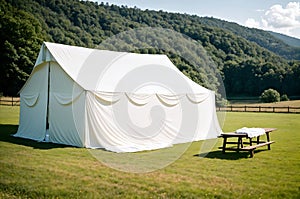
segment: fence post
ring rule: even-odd
[[[245,104],[245,112],[247,112],[247,109],[246,111],[247,106]]]
[[[231,106],[231,113],[232,111],[232,104]]]
[[[259,106],[259,112],[261,112],[261,106]]]
[[[288,105],[288,114],[290,111],[290,107]]]
[[[273,107],[273,112],[275,112],[275,107]]]
[[[13,95],[11,99],[12,107],[13,105]]]

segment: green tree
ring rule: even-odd
[[[289,99],[287,95],[285,94],[284,94],[280,97],[280,101],[289,101]]]
[[[260,98],[261,101],[265,103],[273,102],[277,102],[280,101],[280,94],[275,90],[270,88],[270,89],[265,90],[261,95]]]
[[[30,73],[34,64],[39,49],[45,35],[42,30],[41,25],[32,15],[26,12],[14,8],[9,4],[1,0],[0,9],[0,46],[1,44],[0,53],[1,66],[0,81],[0,90],[4,95],[8,95],[15,96],[19,90],[26,80]]]

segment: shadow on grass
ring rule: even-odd
[[[250,158],[250,153],[246,151],[242,151],[238,153],[238,152],[233,151],[227,152],[225,154],[220,150],[216,151],[213,151],[208,153],[196,154],[194,156],[203,158],[218,159],[235,160],[241,159]],[[267,151],[263,149],[258,149],[260,150],[255,150],[254,159],[256,154],[262,151]]]
[[[38,149],[46,149],[59,148],[74,147],[72,146],[64,145],[60,144],[48,143],[44,142],[40,142],[28,139],[15,137],[13,136],[12,135],[16,133],[18,129],[18,125],[0,124],[0,141],[6,142],[14,144],[22,145]]]

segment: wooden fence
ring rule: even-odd
[[[277,113],[300,113],[300,107],[284,106],[286,107],[272,106],[251,106],[247,105],[243,106],[238,106],[231,105],[227,106],[217,107],[217,111],[236,112],[261,112],[272,113],[270,112]]]
[[[18,97],[0,97],[0,105],[13,106],[20,106],[20,98]]]

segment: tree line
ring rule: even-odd
[[[34,0],[30,1],[16,0],[1,0],[0,25],[1,52],[0,56],[2,68],[0,90],[4,95],[16,95],[31,71],[42,41],[47,41],[94,48],[107,39],[122,32],[144,27],[154,27],[172,30],[185,35],[194,40],[206,50],[207,54],[213,62],[220,77],[214,77],[212,73],[202,69],[185,58],[168,51],[170,44],[168,37],[158,38],[153,35],[139,41],[144,44],[151,42],[154,47],[137,49],[131,49],[129,44],[137,39],[134,35],[130,35],[118,44],[118,49],[127,50],[140,53],[167,54],[172,61],[183,73],[196,82],[208,88],[218,91],[223,80],[228,96],[259,96],[266,88],[274,88],[282,94],[293,95],[300,95],[300,72],[299,49],[284,44],[267,32],[243,27],[236,24],[212,18],[200,17],[193,15],[144,10],[88,1],[68,0]],[[194,55],[196,50],[187,46],[183,46],[185,53]],[[195,59],[197,63],[203,62],[202,58],[195,55]],[[273,43],[277,44],[275,49]]]

